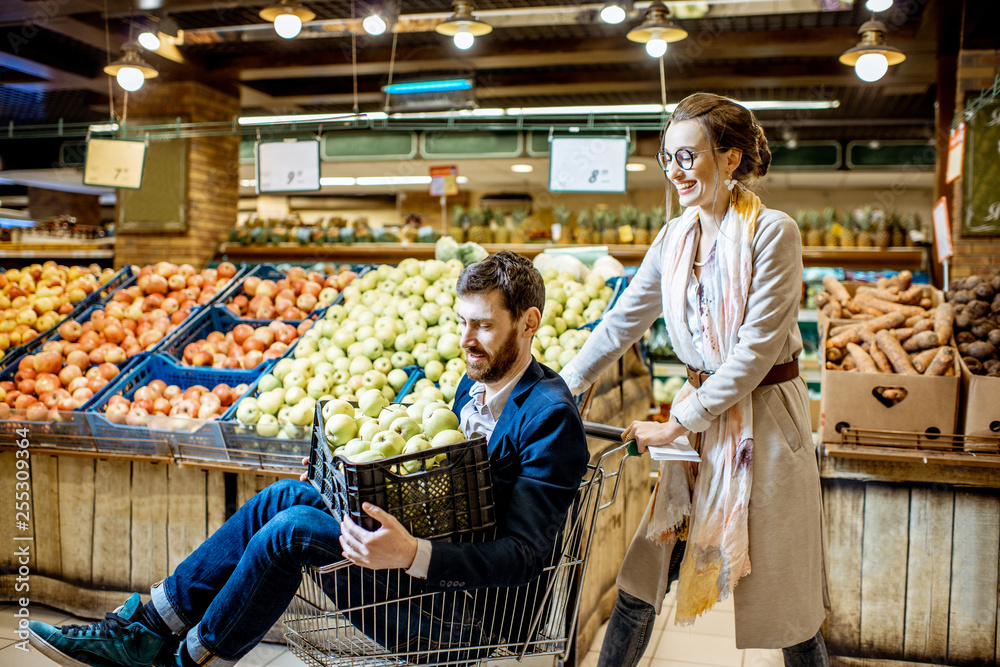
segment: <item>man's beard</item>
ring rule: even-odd
[[[517,343],[518,333],[515,328],[496,353],[490,354],[483,350],[474,350],[477,354],[481,352],[486,356],[485,360],[467,364],[466,372],[470,379],[488,384],[496,382],[504,377],[512,368],[517,359],[519,350]]]

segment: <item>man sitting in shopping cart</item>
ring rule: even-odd
[[[367,502],[363,510],[382,525],[378,530],[367,532],[346,516],[340,523],[329,513],[319,493],[303,479],[277,481],[251,499],[176,568],[174,574],[152,586],[150,602],[142,604],[137,592],[99,623],[58,627],[32,620],[29,627],[31,645],[60,664],[135,667],[232,665],[253,649],[282,614],[300,586],[302,567],[325,565],[345,558],[362,568],[371,588],[386,590],[385,582],[394,578],[382,570],[405,569],[408,590],[395,593],[455,591],[523,586],[539,577],[578,490],[589,458],[581,415],[563,379],[531,357],[531,339],[539,327],[545,292],[542,277],[528,259],[504,250],[464,269],[457,282],[458,309],[468,370],[458,387],[454,407],[464,433],[482,433],[489,443],[498,532],[494,540],[475,543],[431,542],[415,538],[391,515]],[[443,609],[420,606],[420,598],[395,603],[396,610],[375,620],[378,638],[390,650],[408,650],[429,640],[422,635],[446,636],[444,615],[459,615],[459,625],[471,623],[487,634],[489,595],[476,604]],[[501,612],[513,616],[531,615],[531,601]]]

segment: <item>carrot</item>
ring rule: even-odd
[[[912,327],[918,322],[924,319],[929,315],[926,311],[920,314],[908,316],[904,321],[903,325],[907,327]]]
[[[868,352],[880,372],[885,373],[893,373],[892,368],[888,360],[884,354],[879,348],[876,342],[873,340],[869,345]]]
[[[844,356],[844,353],[842,349],[837,347],[828,347],[826,351],[826,360],[829,362],[838,363],[842,361]]]
[[[886,289],[875,288],[868,286],[859,286],[856,291],[856,294],[861,294],[873,296],[873,297],[896,303],[900,301],[899,295]]]
[[[820,292],[816,295],[815,301],[817,308],[821,309],[830,301],[830,296],[826,291]]]
[[[923,374],[941,347],[934,347],[920,352],[913,355],[912,360],[912,364],[917,371]]]
[[[954,349],[948,346],[941,347],[931,363],[927,368],[924,375],[954,375],[954,370],[955,354]]]
[[[890,302],[864,294],[859,294],[855,296],[855,302],[860,306],[874,308],[885,313],[892,312],[899,312],[904,314],[904,316],[923,314],[924,310],[916,306],[912,306]]]
[[[933,330],[934,326],[934,322],[927,318],[922,319],[913,324],[914,334],[922,333],[928,331]]]
[[[893,334],[899,342],[903,342],[909,338],[913,335],[914,331],[912,327],[906,327],[902,328],[892,329]]]
[[[879,371],[872,357],[859,346],[853,343],[849,343],[845,346],[853,359],[856,366],[860,372],[869,373],[877,373]]]
[[[826,345],[828,349],[832,347],[838,348],[842,348],[848,343],[857,343],[861,341],[860,335],[857,327],[853,327],[833,337],[828,337]]]
[[[907,290],[900,293],[897,298],[897,302],[907,304],[918,304],[923,297],[923,288],[919,286],[914,286]]]
[[[935,311],[933,325],[933,330],[937,335],[938,345],[946,345],[952,337],[955,317],[955,310],[952,304],[946,302],[938,305]]]
[[[920,333],[916,333],[903,342],[902,347],[905,351],[913,351],[922,350],[938,346],[938,338],[936,333],[932,331],[925,331]]]
[[[896,372],[902,374],[914,375],[918,374],[914,368],[908,356],[895,336],[888,331],[883,329],[876,333],[876,341],[879,348],[885,355]]]
[[[849,355],[846,355],[841,365],[840,369],[846,371],[852,371],[856,370],[856,365],[853,356]]]
[[[831,299],[828,304],[829,312],[828,316],[832,319],[840,319],[843,315],[841,303],[835,299]]]
[[[903,270],[898,273],[896,277],[899,290],[904,293],[910,287],[912,280],[912,273],[908,270]]]
[[[827,276],[823,278],[823,283],[824,287],[832,296],[843,304],[851,299],[851,296],[841,282],[832,276]]]
[[[879,277],[876,282],[876,288],[880,290],[889,290],[891,286],[890,280],[884,277]]]
[[[851,315],[851,319],[865,321],[873,320],[876,316],[870,313],[859,313]]]
[[[862,325],[874,331],[884,329],[888,329],[897,327],[902,324],[905,318],[902,314],[893,312],[883,315],[867,321]]]

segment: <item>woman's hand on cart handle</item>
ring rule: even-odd
[[[417,552],[418,540],[408,532],[397,519],[384,510],[370,503],[364,502],[361,508],[381,525],[376,531],[368,531],[361,527],[346,514],[340,525],[341,531],[340,542],[344,557],[356,565],[373,569],[408,569],[412,564]]]
[[[635,448],[638,454],[644,453],[649,446],[661,446],[670,444],[679,437],[688,433],[687,429],[672,417],[668,422],[664,423],[651,421],[633,421],[622,433],[623,442],[635,441]],[[631,446],[628,453],[632,453]]]

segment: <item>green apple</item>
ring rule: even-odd
[[[354,456],[363,452],[369,451],[371,443],[370,442],[360,438],[353,438],[344,445],[344,455],[353,460]]]
[[[540,340],[549,337],[557,336],[558,334],[554,326],[550,325],[544,325],[539,328],[536,333],[536,337]]]
[[[353,419],[355,414],[355,408],[349,402],[341,400],[333,399],[324,404],[322,412],[323,414],[324,420],[329,420],[333,415],[341,414],[349,416]]]
[[[459,357],[461,350],[461,339],[457,334],[451,333],[444,333],[439,338],[436,348],[442,359],[447,360],[453,359]]]
[[[284,396],[284,403],[287,405],[294,405],[305,399],[308,395],[304,388],[293,386],[286,390]]]
[[[555,318],[554,322],[554,326],[558,334],[561,334],[566,331],[568,326],[564,318],[560,316]],[[571,313],[573,311],[567,311]]]
[[[275,416],[268,414],[263,414],[256,425],[256,432],[260,437],[272,438],[277,436],[280,430],[280,426]]]
[[[258,401],[252,397],[247,397],[240,401],[240,405],[237,411],[236,417],[239,422],[246,424],[252,424],[258,422],[261,416],[261,411],[258,406]]]
[[[380,391],[387,400],[391,403],[395,400],[396,396],[396,392],[388,385],[384,385]]]
[[[373,418],[377,418],[383,409],[389,406],[389,402],[379,389],[372,388],[366,390],[360,394],[358,402],[360,408],[366,416]]]
[[[284,377],[291,371],[293,362],[292,359],[285,358],[278,361],[272,369],[270,373],[280,381],[283,381]]]
[[[354,375],[349,377],[347,381],[344,383],[348,386],[352,393],[359,393],[363,388],[363,376]]]
[[[422,390],[421,395],[433,400],[443,402],[445,401],[443,393],[439,388],[431,386]]]
[[[313,423],[314,415],[313,406],[309,403],[304,401],[292,407],[289,415],[289,419],[292,424],[298,426],[308,426]]]
[[[386,374],[391,371],[393,367],[390,359],[392,354],[389,350],[383,352],[384,355],[374,360],[373,365],[373,369],[383,374]]]
[[[350,396],[353,396],[351,388],[346,384],[339,384],[332,387],[332,392],[337,399],[347,401],[351,400]]]
[[[346,357],[346,352],[335,345],[330,345],[324,352],[324,359],[329,362],[335,362],[338,358],[342,358]]]
[[[398,268],[402,269],[407,276],[413,276],[421,274],[421,262],[414,258],[407,258],[399,262]]]
[[[292,372],[297,372],[307,379],[313,375],[314,371],[314,365],[310,358],[297,358],[292,363]]]
[[[362,386],[367,389],[380,389],[386,385],[386,376],[382,373],[373,369],[366,372],[362,375]]]
[[[428,360],[428,361],[424,368],[426,377],[433,382],[437,382],[440,378],[444,371],[444,365],[440,360]]]
[[[400,368],[394,368],[387,374],[386,379],[387,383],[392,387],[395,392],[399,392],[408,380],[408,374]]]
[[[398,404],[392,404],[383,409],[379,415],[378,420],[379,426],[381,431],[389,430],[392,422],[396,419],[407,416],[405,408]]]
[[[406,408],[407,415],[419,424],[422,424],[422,413],[424,408],[430,401],[430,399],[420,397],[415,399],[411,405]]]
[[[306,390],[309,396],[315,399],[317,399],[330,392],[330,383],[325,377],[319,376],[310,379],[307,384]]]
[[[280,407],[278,412],[276,418],[279,424],[290,424],[290,415],[292,406],[287,404]]]
[[[423,430],[426,437],[431,438],[433,443],[436,435],[443,431],[457,429],[459,425],[459,419],[451,409],[447,408],[442,408],[436,410],[424,417],[422,424]]]
[[[582,317],[580,314],[569,311],[564,313],[562,317],[563,322],[568,329],[575,329],[584,324]]]
[[[425,303],[420,309],[420,314],[428,324],[432,326],[438,323],[441,313],[441,309],[437,304],[429,303]]]
[[[351,457],[349,457],[352,462],[359,463],[364,463],[377,461],[385,458],[381,453],[369,450],[367,451],[361,452]]]
[[[371,442],[371,450],[379,452],[386,458],[399,455],[402,451],[406,444],[406,440],[398,433],[393,431],[381,431],[375,435]]]
[[[408,352],[412,350],[415,344],[413,336],[407,333],[397,335],[394,339],[393,346],[396,351]]]
[[[453,370],[445,370],[440,376],[438,382],[440,387],[444,387],[445,385],[449,385],[453,388],[457,387],[461,379],[461,374]]]
[[[345,414],[335,414],[325,421],[325,432],[328,440],[336,446],[346,445],[350,440],[354,439],[357,435],[358,430],[353,417]]]
[[[358,436],[364,440],[371,441],[374,436],[381,431],[378,421],[373,419],[373,420],[365,423],[359,427]]]
[[[347,317],[347,309],[341,304],[334,304],[328,309],[324,317],[326,321],[340,322]]]
[[[373,360],[381,356],[384,348],[383,344],[378,337],[367,337],[363,339],[362,346],[362,352],[369,360]],[[390,340],[395,337],[393,335]]]
[[[390,430],[401,435],[404,440],[408,440],[414,436],[421,434],[421,425],[408,416],[404,416],[397,419],[393,420],[390,426]]]
[[[304,388],[306,384],[307,380],[302,374],[295,371],[291,371],[284,376],[283,387],[287,390],[295,387]]]
[[[342,350],[346,350],[356,340],[353,332],[341,327],[333,334],[332,339],[333,345]]]
[[[544,357],[546,361],[554,361],[558,360],[559,356],[563,352],[563,348],[557,345],[553,345],[545,349]]]
[[[351,375],[361,375],[373,369],[372,359],[366,356],[359,356],[351,360],[349,368]]]
[[[450,409],[443,401],[439,400],[428,399],[424,405],[421,412],[421,418],[420,423],[424,423],[429,416],[434,412],[440,409]],[[431,387],[432,390],[437,388]]]
[[[568,349],[562,352],[559,356],[557,360],[561,367],[564,367],[569,364],[572,359],[576,356],[576,350]]]
[[[467,439],[461,431],[456,429],[448,429],[438,432],[431,440],[432,447],[439,447],[451,444],[465,441]]]
[[[268,373],[263,375],[258,383],[258,392],[261,393],[267,392],[283,385],[280,380],[272,374]]]
[[[457,385],[442,384],[440,388],[441,398],[450,404],[452,403],[457,392]]]
[[[257,399],[257,405],[261,413],[265,414],[274,415],[279,410],[283,403],[283,395],[278,393],[277,390],[273,390],[260,394]],[[243,421],[238,415],[237,416],[238,421]]]

